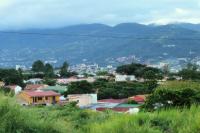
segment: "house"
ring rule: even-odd
[[[77,104],[79,107],[88,106],[88,105],[97,103],[97,94],[74,94],[72,95],[68,95],[68,97],[67,97],[69,102],[72,102],[75,101],[79,103]]]
[[[71,77],[71,78],[57,79],[57,83],[60,84],[68,84],[73,82],[86,81],[91,83],[95,81],[96,80],[92,77],[85,78],[81,78]]]
[[[41,84],[42,83],[42,79],[38,78],[32,78],[34,79],[30,79],[23,82],[25,83],[28,84],[26,83],[31,84]]]
[[[130,113],[130,111],[137,108],[138,109],[140,105],[138,104],[127,104],[128,100],[129,99],[105,99],[101,100],[98,100],[98,104],[100,104],[95,106],[97,111],[101,111],[110,110],[121,113]],[[102,105],[103,103],[103,107]]]
[[[10,88],[15,94],[19,94],[22,90],[22,87],[21,87],[17,85],[12,85],[8,86],[4,86],[7,88]]]
[[[132,81],[136,81],[137,80],[135,76],[133,75],[119,75],[118,73],[115,77],[115,81],[118,82]]]
[[[4,85],[6,84],[2,81],[0,81],[0,87],[6,86]]]
[[[129,97],[129,99],[134,101],[140,104],[143,104],[145,102],[147,95],[135,95],[137,96]]]
[[[30,84],[26,85],[26,87],[24,89],[24,90],[29,91],[41,90],[42,89],[48,87],[48,85],[40,84]]]
[[[28,105],[46,105],[59,103],[60,99],[60,94],[57,93],[53,91],[22,91],[24,92],[20,93],[20,98],[24,100],[27,106]]]

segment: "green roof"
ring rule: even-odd
[[[49,87],[42,89],[45,91],[54,91],[59,93],[62,94],[66,91],[67,91],[67,87],[66,86],[62,86],[56,85],[58,86],[47,86]]]
[[[141,104],[120,104],[115,107],[128,108],[135,108],[141,106]]]

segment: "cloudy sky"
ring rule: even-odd
[[[38,28],[53,28],[84,23],[102,23],[110,25],[115,25],[119,23],[130,22],[134,22],[146,24],[152,23],[163,24],[175,22],[181,22],[200,23],[200,0],[0,0],[0,29],[15,29]]]

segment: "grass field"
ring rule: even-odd
[[[136,115],[120,114],[108,111],[103,113],[86,110],[81,110],[77,108],[69,106],[63,107],[21,107],[15,103],[15,98],[11,98],[0,94],[0,133],[199,133],[200,129],[200,107],[193,106],[189,109],[176,109],[164,110],[151,113],[146,112],[142,112]]]

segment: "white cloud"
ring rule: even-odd
[[[48,28],[59,27],[76,24],[85,23],[103,23],[112,25],[124,22],[154,23],[153,22],[162,24],[179,21],[198,23],[200,22],[198,18],[200,18],[199,5],[199,0],[162,0],[151,0],[151,4],[148,0],[141,0],[139,1],[131,0],[71,0],[0,0],[0,29],[7,29],[30,28]]]

